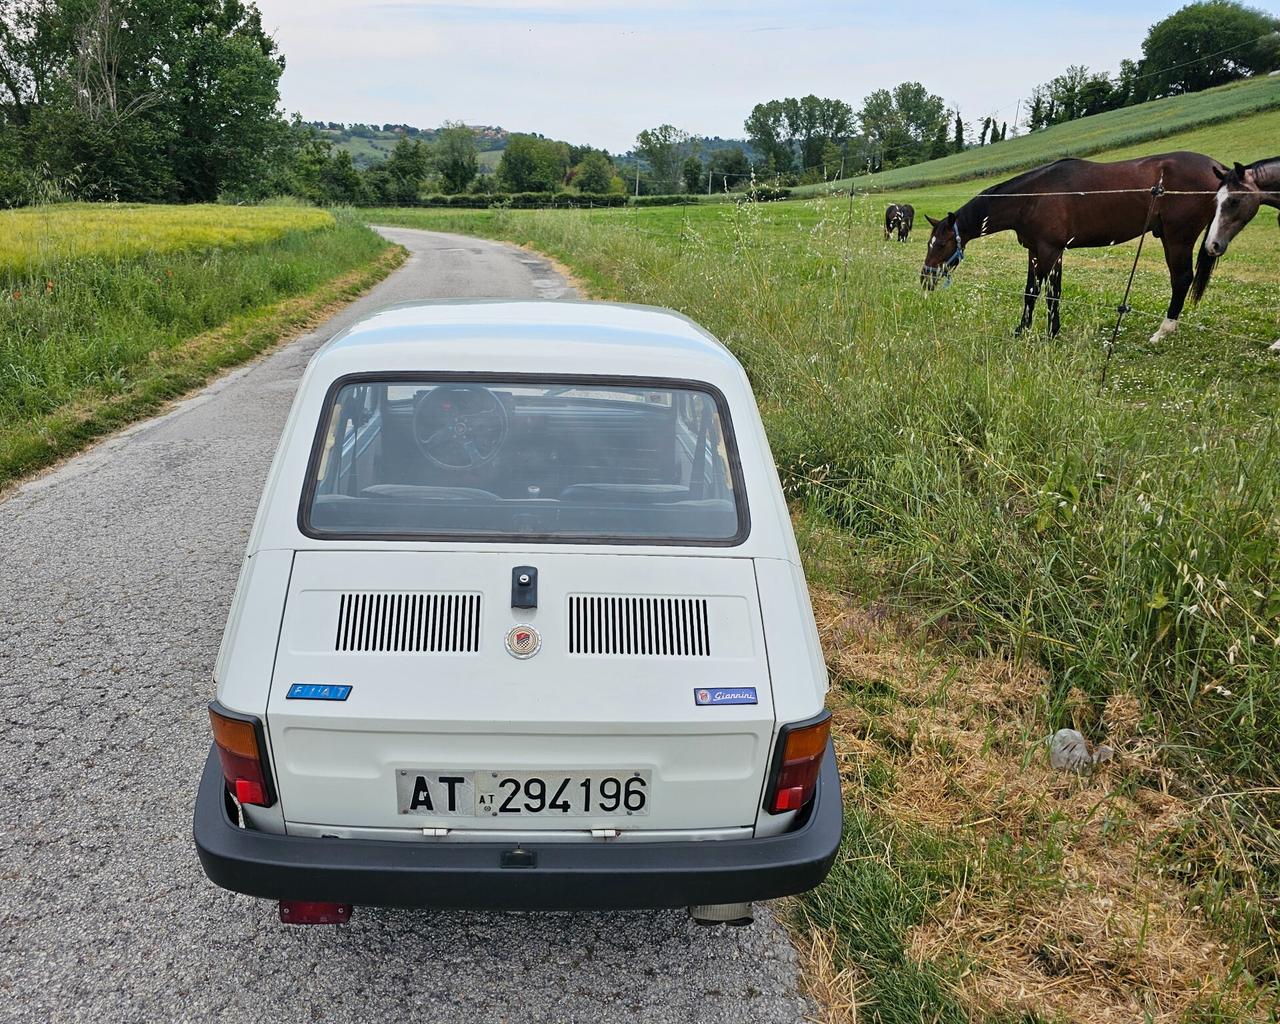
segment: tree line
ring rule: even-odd
[[[493,173],[479,161],[477,129],[451,121],[430,132],[389,125],[400,137],[386,159],[362,169],[328,137],[336,127],[355,138],[362,128],[288,120],[280,110],[278,85],[286,60],[262,26],[258,8],[245,0],[0,0],[0,207],[56,198],[170,202],[249,201],[289,194],[319,204],[405,204],[429,195],[574,192],[595,195],[688,193],[744,189],[761,182],[786,185],[913,163],[1004,140],[1013,125],[989,115],[969,125],[955,107],[917,81],[869,93],[857,109],[842,99],[811,95],[758,102],[744,120],[747,144],[696,139],[670,123],[644,130],[626,155],[528,134],[511,134]],[[1023,126],[1029,130],[1151,98],[1213,86],[1280,65],[1280,19],[1232,0],[1199,0],[1150,27],[1140,60],[1123,62],[1117,76],[1097,74],[1078,64],[1035,89]]]
[[[1070,65],[1063,73],[1036,87],[1028,103],[1026,125],[1029,131],[1166,96],[1196,92],[1280,67],[1280,18],[1233,0],[1205,0],[1187,5],[1151,26],[1143,42],[1141,58],[1122,60],[1117,75],[1091,71],[1084,65]]]
[[[774,100],[756,105],[743,124],[749,140],[764,158],[758,172],[784,178],[789,182],[818,181],[845,173],[908,165],[1006,139],[1011,125],[991,114],[969,125],[955,108],[917,82],[905,82],[891,89],[879,89],[866,96],[858,110],[842,100],[812,96]],[[1020,126],[1031,132],[1062,122],[1169,95],[1198,91],[1280,67],[1280,19],[1234,0],[1203,0],[1187,5],[1151,26],[1143,43],[1140,60],[1123,60],[1115,77],[1077,64],[1033,91]]]

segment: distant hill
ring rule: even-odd
[[[346,124],[339,122],[312,121],[306,122],[337,148],[349,151],[356,166],[363,169],[386,159],[401,135],[431,143],[438,137],[439,129],[424,129],[406,124]],[[494,126],[471,126],[476,135],[481,167],[490,170],[495,169],[512,133],[505,128]],[[729,139],[713,136],[692,138],[687,149],[704,157],[717,149],[740,148],[754,161],[759,157],[745,139]],[[633,166],[637,158],[631,151],[611,155],[618,166]]]
[[[408,124],[344,124],[340,122],[313,121],[308,123],[337,148],[349,151],[356,167],[366,168],[387,158],[399,138],[403,136],[432,143],[438,136],[439,128],[423,129]],[[476,135],[481,165],[492,169],[496,165],[511,133],[502,127],[492,126],[470,126]]]

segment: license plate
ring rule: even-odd
[[[610,771],[566,773],[544,772],[539,773],[402,769],[396,775],[399,813],[436,817],[539,818],[610,817],[644,816],[649,813],[651,771]]]

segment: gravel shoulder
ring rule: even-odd
[[[675,911],[602,915],[421,913],[363,908],[343,927],[291,928],[277,923],[274,903],[226,893],[203,878],[190,836],[191,806],[208,745],[207,702],[212,696],[211,670],[260,490],[298,379],[311,353],[332,334],[372,308],[408,299],[461,297],[572,298],[572,290],[544,259],[514,247],[467,237],[388,227],[381,232],[411,251],[405,266],[320,328],[10,493],[0,504],[0,768],[7,783],[0,798],[0,1017],[6,1021],[363,1021],[429,1019],[434,1022],[591,1021],[626,1013],[644,1021],[800,1021],[812,1008],[797,990],[798,960],[785,932],[766,910],[750,929],[701,929]]]

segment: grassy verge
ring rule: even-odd
[[[910,623],[911,643],[946,652],[944,700],[905,676],[841,670],[832,703],[849,705],[842,757],[857,757],[855,740],[886,732],[873,774],[891,794],[914,782],[934,707],[959,715],[976,699],[967,664],[1007,665],[1021,688],[1018,706],[1003,698],[938,737],[951,769],[933,774],[938,787],[972,788],[967,805],[936,801],[945,814],[913,822],[893,803],[854,800],[846,860],[801,916],[831,952],[835,969],[859,976],[880,1020],[948,1019],[967,1012],[1011,1019],[1230,1019],[1276,991],[1280,885],[1280,765],[1274,741],[1280,727],[1280,363],[1265,350],[1277,332],[1273,278],[1280,242],[1269,220],[1241,236],[1202,306],[1162,345],[1146,340],[1167,299],[1167,275],[1157,246],[1145,253],[1108,388],[1097,387],[1103,347],[1134,251],[1127,246],[1069,256],[1061,339],[1012,338],[1025,257],[1010,237],[975,244],[953,288],[925,297],[916,280],[922,248],[881,241],[878,204],[857,199],[739,207],[604,211],[372,211],[371,220],[480,234],[532,245],[569,265],[596,295],[671,306],[702,322],[735,350],[753,379],[781,475],[794,504],[811,581],[839,595],[849,615],[870,607]],[[1133,706],[1139,723],[1121,737],[1122,767],[1083,796],[1036,767],[1049,731],[1073,722],[1097,742],[1112,732],[1109,714]],[[963,769],[988,744],[1033,787],[1011,804],[999,785],[970,786]],[[1032,926],[1077,889],[1119,908],[1114,919],[1090,911],[1074,933],[1069,912],[1044,932]],[[1175,932],[1189,920],[1206,942],[1228,944],[1212,967],[1172,948]],[[1032,969],[1051,980],[1020,1003],[993,979]],[[1066,997],[1104,983],[1111,965],[1136,1002],[1102,988],[1096,1012]],[[1177,828],[1154,827],[1148,792],[1175,796]],[[1091,942],[1095,931],[1112,945],[1077,956],[1062,941]],[[1160,928],[1132,931],[1143,900]],[[1122,865],[1112,874],[1090,873],[1093,857]],[[893,739],[893,720],[906,714],[918,722]],[[989,894],[981,906],[965,902],[972,885]],[[878,783],[854,775],[855,795]]]
[[[235,242],[208,247],[199,224],[206,215],[197,209],[190,238],[173,228],[173,209],[159,207],[155,224],[146,223],[145,211],[123,210],[124,235],[150,235],[157,247],[138,256],[129,242],[115,253],[98,243],[69,255],[59,250],[0,277],[0,486],[61,457],[98,436],[149,413],[223,369],[270,347],[280,336],[315,322],[325,310],[367,288],[397,265],[399,254],[362,224],[344,215],[336,219],[320,211],[291,210],[233,211],[227,215]],[[0,219],[0,239],[13,224]],[[109,219],[111,207],[92,215]]]
[[[945,157],[872,175],[863,175],[837,182],[802,188],[800,192],[822,193],[835,187],[878,190],[922,187],[998,175],[1004,177],[1021,170],[1067,156],[1083,157],[1143,144],[1144,152],[1173,150],[1180,146],[1153,143],[1197,127],[1238,120],[1248,114],[1280,108],[1280,80],[1263,76],[1188,95],[1171,97],[1084,118],[989,146],[978,147]],[[1221,157],[1244,160],[1242,156],[1224,152]],[[1259,156],[1274,155],[1269,151]]]

